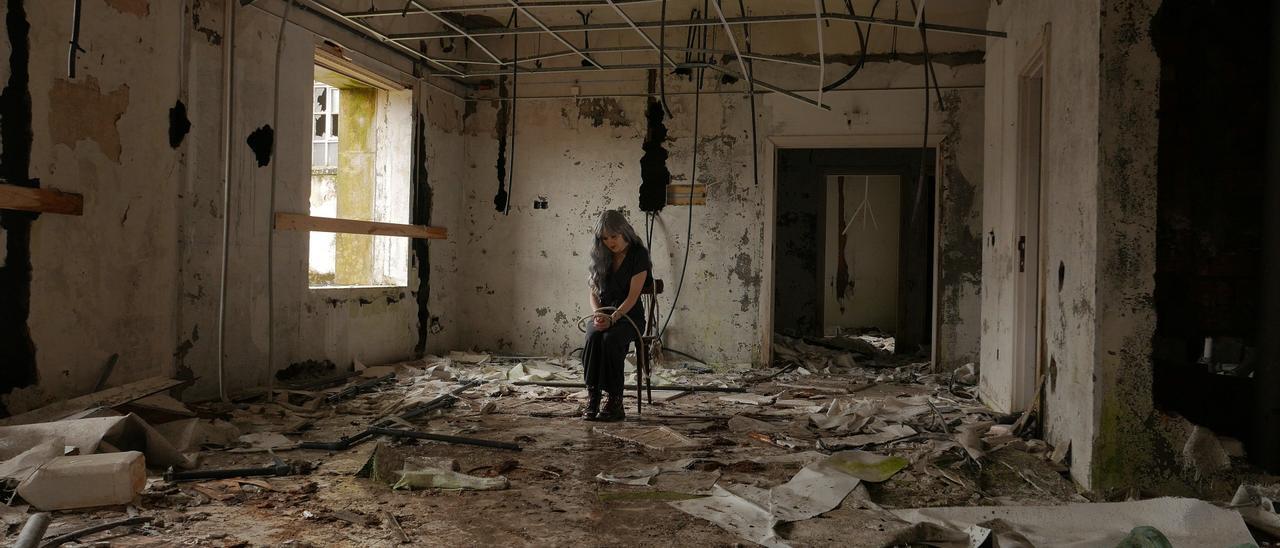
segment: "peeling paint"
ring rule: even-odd
[[[179,147],[192,127],[188,117],[186,104],[179,99],[169,111],[169,143],[171,147],[175,149]]]
[[[124,84],[104,95],[95,76],[89,76],[82,82],[56,79],[49,93],[50,107],[48,125],[53,142],[74,149],[79,141],[90,141],[96,143],[102,153],[114,162],[119,162],[121,154],[121,140],[117,125],[128,107],[130,90],[128,85]]]
[[[223,43],[221,34],[217,29],[206,27],[201,25],[201,11],[206,5],[204,1],[200,0],[194,0],[191,10],[192,25],[193,29],[205,36],[206,40],[210,45],[219,46]]]
[[[252,151],[256,160],[258,167],[265,167],[269,165],[274,151],[274,129],[269,125],[264,125],[251,133],[246,140],[246,142]]]
[[[624,109],[617,99],[609,98],[577,99],[578,119],[590,119],[593,127],[601,127],[606,123],[615,128],[632,126],[632,122],[627,116]]]

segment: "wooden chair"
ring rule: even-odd
[[[646,282],[641,295],[642,300],[647,299],[647,314],[645,331],[639,340],[635,342],[637,359],[637,414],[642,413],[642,396],[647,397],[649,403],[652,404],[652,383],[651,379],[653,355],[658,351],[658,342],[660,313],[657,306],[658,300],[657,296],[663,293],[664,285],[662,280],[649,277]]]

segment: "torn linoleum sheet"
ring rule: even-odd
[[[174,421],[154,426],[155,430],[165,436],[178,451],[185,452],[199,451],[204,445],[225,446],[233,445],[240,436],[240,432],[233,424],[219,420],[191,419]]]
[[[894,515],[910,524],[929,523],[956,531],[963,531],[975,525],[989,524],[995,519],[1023,537],[1033,546],[1051,546],[1065,548],[1076,548],[1119,545],[1137,527],[1152,527],[1164,535],[1173,546],[1229,546],[1254,545],[1254,540],[1238,512],[1217,507],[1207,502],[1191,499],[1166,497],[1141,501],[1113,503],[1070,504],[1062,506],[1038,506],[961,507],[891,510]]]
[[[790,546],[776,534],[774,529],[779,521],[769,511],[758,502],[753,502],[718,485],[712,487],[711,496],[681,501],[675,501],[667,503],[688,514],[710,521],[723,529],[767,548],[786,548]],[[751,486],[738,486],[748,488]]]
[[[73,446],[82,454],[136,450],[144,453],[148,465],[156,467],[176,466],[182,468],[193,468],[196,463],[196,459],[183,454],[164,436],[135,414],[121,416],[88,418],[4,427],[0,427],[0,458],[7,459],[49,440],[61,437],[66,446]]]
[[[1251,526],[1276,537],[1280,537],[1280,515],[1276,514],[1275,501],[1280,500],[1280,486],[1240,485],[1230,504],[1237,509],[1245,521]]]
[[[697,449],[703,447],[703,444],[665,426],[649,427],[597,427],[592,428],[593,432],[624,441],[638,444],[647,448],[659,451]]]
[[[888,443],[918,434],[916,430],[909,426],[897,424],[891,424],[872,434],[861,434],[852,436],[832,438],[820,438],[818,443],[821,448],[831,450],[852,449],[872,445],[878,445]]]
[[[61,437],[56,436],[51,439],[40,443],[19,454],[0,463],[0,483],[13,482],[20,482],[26,479],[38,468],[53,459],[65,455],[66,449]]]
[[[798,472],[787,482],[767,490],[743,484],[716,485],[710,497],[669,503],[684,512],[711,521],[721,528],[764,546],[789,546],[773,530],[778,523],[809,519],[835,509],[863,481],[881,482],[894,475],[908,464],[904,458],[854,451],[835,454],[808,464]]]

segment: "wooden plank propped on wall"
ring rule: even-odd
[[[447,239],[447,229],[439,227],[354,220],[311,216],[293,213],[277,212],[275,216],[275,229],[282,230],[310,231],[405,237],[421,239]]]
[[[83,212],[83,197],[79,194],[69,193],[46,189],[32,188],[0,183],[0,209],[71,215],[80,216]]]
[[[689,205],[691,196],[692,196],[693,205],[706,205],[707,189],[705,184],[694,184],[691,193],[689,184],[671,183],[666,186],[667,205]]]

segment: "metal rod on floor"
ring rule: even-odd
[[[521,447],[513,443],[482,439],[437,434],[390,428],[372,427],[368,430],[373,434],[397,437],[403,437],[448,443],[479,446],[517,451],[521,451]]]
[[[13,545],[13,548],[37,548],[47,529],[51,521],[51,514],[47,512],[41,512],[32,515],[28,518],[18,537]]]
[[[733,386],[727,387],[696,385],[692,386],[676,385],[657,385],[652,387],[653,390],[685,391],[696,392],[716,392],[737,393],[746,392],[746,388]],[[511,384],[518,386],[534,386],[564,388],[586,388],[585,384],[574,382],[544,381],[518,381]],[[632,384],[623,386],[624,390],[637,389],[637,385]]]

